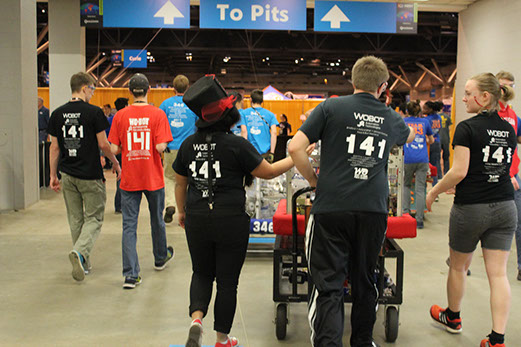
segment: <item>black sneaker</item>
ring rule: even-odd
[[[158,271],[160,271],[164,269],[169,261],[174,257],[174,250],[172,246],[168,246],[167,249],[167,258],[161,261],[156,261],[154,265],[154,269]]]
[[[69,259],[72,265],[72,277],[77,281],[83,281],[85,277],[85,270],[84,268],[81,254],[75,250],[72,250],[69,254]]]
[[[125,277],[125,281],[123,285],[123,289],[134,289],[137,285],[141,284],[142,280],[140,276],[136,277],[138,278],[130,277]]]
[[[174,215],[176,210],[175,207],[171,206],[169,206],[168,208],[167,206],[164,217],[164,222],[167,223],[171,223],[173,220],[173,215]]]

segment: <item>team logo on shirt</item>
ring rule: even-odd
[[[183,122],[179,120],[174,120],[171,122],[171,126],[175,128],[182,128],[184,126],[184,122]]]
[[[356,179],[363,180],[367,180],[369,171],[367,168],[361,168],[355,167],[354,170],[354,178]]]
[[[487,132],[489,136],[498,137],[503,137],[505,138],[509,136],[509,131],[491,130],[487,130]]]
[[[261,134],[261,130],[255,127],[252,127],[250,131],[250,133],[254,135],[258,135]]]
[[[499,177],[501,176],[497,175],[489,175],[489,177],[488,182],[491,183],[495,183],[499,182]]]
[[[68,149],[69,155],[71,157],[77,157],[77,149]]]

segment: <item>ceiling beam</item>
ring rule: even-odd
[[[438,76],[433,72],[431,71],[422,64],[418,62],[416,62],[416,65],[429,74],[436,79],[442,83],[444,83],[444,81]]]

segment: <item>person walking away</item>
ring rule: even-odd
[[[344,296],[343,285],[349,273],[353,302],[351,316],[351,346],[374,346],[373,333],[378,295],[375,284],[375,272],[378,256],[385,238],[387,223],[389,191],[388,187],[387,166],[390,149],[395,145],[402,145],[413,140],[416,134],[405,123],[399,114],[378,100],[386,88],[389,74],[386,64],[380,59],[373,56],[367,56],[357,60],[352,70],[353,95],[328,99],[317,106],[289,144],[289,152],[298,170],[317,191],[306,231],[306,254],[309,272],[314,284],[308,305],[312,345],[316,347],[341,347],[344,326]],[[321,139],[320,176],[316,175],[306,155],[306,146]]]
[[[72,265],[72,277],[77,281],[83,281],[86,275],[91,269],[90,255],[103,223],[106,198],[106,191],[99,153],[100,149],[111,161],[119,179],[121,169],[117,160],[110,150],[110,146],[106,137],[105,130],[109,125],[107,120],[100,108],[89,104],[95,90],[93,77],[85,73],[80,72],[71,76],[70,83],[72,95],[70,101],[54,110],[49,121],[48,131],[51,138],[50,157],[50,187],[57,192],[62,189],[72,238],[73,248],[69,255],[69,259]],[[58,176],[58,170],[61,174],[61,184]]]
[[[237,290],[241,269],[245,259],[249,236],[249,227],[250,219],[245,210],[245,191],[244,186],[252,183],[253,176],[268,179],[274,178],[290,169],[293,165],[291,158],[286,158],[270,165],[247,140],[230,132],[230,128],[239,121],[240,115],[234,104],[235,99],[234,95],[229,96],[214,76],[205,76],[197,81],[186,93],[183,100],[198,117],[196,134],[190,136],[182,143],[173,166],[176,173],[176,198],[179,209],[177,214],[179,223],[185,230],[192,263],[193,271],[190,288],[190,302],[189,313],[192,320],[187,341],[185,345],[189,347],[201,347],[203,328],[202,322],[208,311],[215,280],[217,290],[214,307],[214,329],[216,333],[216,347],[226,347],[239,346],[236,338],[228,336],[231,330],[236,308]]]
[[[175,173],[172,168],[172,165],[175,160],[179,148],[182,142],[189,136],[194,133],[196,129],[195,124],[197,117],[186,105],[182,99],[185,92],[189,86],[189,81],[187,77],[183,75],[177,75],[173,81],[173,85],[176,95],[167,99],[161,103],[159,108],[164,111],[167,116],[173,140],[169,143],[164,155],[165,200],[166,208],[164,219],[164,223],[171,223],[176,210],[175,205]]]
[[[243,111],[243,113],[248,131],[248,139],[261,155],[270,162],[273,162],[274,155],[276,147],[277,135],[277,125],[279,124],[274,114],[268,110],[262,107],[263,101],[263,94],[262,90],[253,90],[251,94],[251,107]]]
[[[441,146],[439,132],[441,128],[441,118],[438,113],[441,109],[440,105],[436,102],[431,101],[427,101],[423,106],[422,110],[426,117],[429,121],[434,135],[434,143],[430,144],[429,155],[430,164],[437,168],[437,176],[432,176],[433,180],[433,187],[438,183],[438,178],[443,176],[441,170]]]
[[[162,217],[164,208],[165,195],[163,173],[160,154],[166,149],[168,142],[172,141],[172,136],[165,113],[161,110],[147,103],[147,95],[149,88],[149,82],[145,75],[138,73],[132,76],[129,82],[129,89],[134,98],[133,104],[117,112],[113,120],[111,131],[109,137],[112,153],[120,154],[124,162],[120,187],[121,195],[123,224],[122,245],[123,275],[125,279],[123,289],[132,289],[141,284],[140,267],[136,248],[137,236],[137,226],[142,195],[147,198],[149,208],[154,260],[154,270],[162,271],[175,254],[172,246],[167,246],[165,224]]]
[[[424,226],[423,218],[424,216],[426,185],[426,180],[429,167],[429,162],[427,145],[434,142],[433,134],[430,123],[427,119],[419,117],[421,112],[421,106],[416,102],[409,102],[406,107],[407,116],[404,120],[406,124],[414,130],[415,134],[414,142],[408,143],[404,146],[404,168],[403,211],[410,214],[412,182],[415,178],[414,201],[415,199],[417,228],[422,230]]]
[[[430,310],[431,317],[451,333],[461,333],[462,329],[461,304],[465,293],[466,277],[477,244],[481,242],[483,257],[490,288],[490,301],[492,317],[492,330],[488,337],[481,341],[480,347],[505,347],[504,338],[510,305],[510,284],[506,275],[507,263],[513,237],[517,224],[517,212],[514,200],[514,190],[509,173],[516,144],[516,135],[512,126],[498,115],[499,102],[502,88],[494,75],[490,73],[482,73],[474,76],[466,82],[463,100],[467,113],[476,115],[459,123],[456,128],[453,141],[454,153],[453,166],[441,181],[428,193],[426,201],[429,211],[437,195],[456,185],[456,191],[449,224],[450,267],[447,282],[448,307],[444,309],[437,305],[433,305]]]

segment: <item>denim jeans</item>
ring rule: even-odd
[[[517,262],[518,270],[521,270],[521,188],[519,190],[516,190],[514,195],[515,199],[516,209],[517,207],[518,219],[517,226],[515,234],[517,253]],[[520,186],[521,187],[521,180],[518,175],[514,176],[516,177],[517,181]]]
[[[167,253],[166,232],[162,214],[164,209],[164,188],[154,191],[129,191],[121,190],[122,213],[123,221],[122,249],[123,267],[123,275],[126,277],[136,277],[140,274],[140,269],[136,247],[137,237],[137,230],[139,211],[142,195],[146,196],[149,205],[150,217],[151,231],[153,246],[153,253],[155,261],[160,261],[166,259]]]
[[[416,218],[417,222],[423,222],[425,203],[425,198],[426,180],[428,169],[428,163],[413,163],[409,164],[405,164],[403,196],[403,211],[410,214],[412,182],[414,176],[415,178],[415,194]]]

